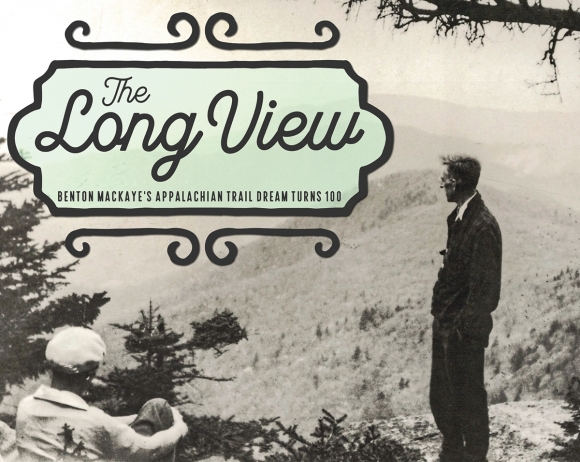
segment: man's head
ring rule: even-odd
[[[448,202],[459,202],[468,198],[474,193],[477,186],[481,170],[481,166],[478,160],[469,156],[457,155],[451,155],[442,157],[443,167],[440,180],[440,187],[444,188]]]
[[[106,347],[100,336],[94,331],[80,327],[72,327],[59,332],[48,342],[45,355],[53,374],[53,387],[64,389],[79,394],[87,390],[96,372],[106,353]]]

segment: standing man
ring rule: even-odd
[[[502,246],[500,229],[497,222],[476,190],[482,165],[475,159],[467,156],[444,156],[440,187],[445,189],[447,201],[457,203],[456,207],[447,219],[448,233],[446,250],[441,251],[443,260],[433,292],[432,306],[433,322],[433,344],[430,392],[430,403],[436,424],[443,436],[443,443],[440,462],[485,462],[489,444],[489,423],[486,391],[484,387],[484,350],[488,345],[490,332],[493,324],[491,314],[497,307],[500,295]]]
[[[158,399],[148,401],[137,415],[122,417],[112,417],[95,407],[89,406],[81,396],[87,391],[106,352],[105,345],[100,336],[92,330],[79,327],[71,327],[56,334],[49,342],[46,349],[46,358],[52,373],[51,387],[42,385],[34,394],[23,399],[18,406],[16,425],[16,442],[21,462],[47,462],[51,461],[68,462],[96,461],[137,462],[173,460],[173,452],[178,442],[187,432],[187,427],[178,411],[167,404],[166,400]]]

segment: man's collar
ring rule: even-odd
[[[475,193],[460,206],[462,207],[457,208],[457,213],[455,219],[455,221],[461,221],[469,203],[478,193],[476,190]]]
[[[37,391],[33,394],[33,398],[54,403],[86,411],[90,408],[88,405],[80,396],[68,391],[60,390],[43,385],[41,385]]]

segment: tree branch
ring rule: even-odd
[[[485,3],[475,0],[423,0],[418,2],[433,5],[432,9],[417,6],[417,2],[411,0],[380,0],[377,8],[379,12],[377,19],[401,15],[401,10],[409,13],[419,21],[430,21],[436,17],[449,16],[461,16],[465,20],[482,23],[488,22],[511,23],[516,23],[551,27],[576,31],[580,31],[580,12],[570,7],[566,9],[550,8],[543,7],[540,2],[530,6],[525,0],[516,3],[504,0],[496,0],[495,4]],[[348,15],[354,4],[364,3],[369,0],[348,0],[345,4]]]
[[[193,375],[192,378],[220,382],[224,382],[231,381],[235,380],[235,377],[226,378],[212,377],[205,376],[201,375]]]
[[[516,26],[521,32],[526,32],[530,26],[547,26],[551,34],[546,50],[541,61],[547,61],[552,68],[552,76],[543,84],[554,85],[557,90],[553,93],[559,95],[558,76],[555,53],[558,43],[580,31],[580,10],[573,8],[569,0],[567,8],[545,8],[539,0],[534,0],[533,5],[526,0],[511,1],[507,0],[450,0],[378,0],[377,8],[378,12],[377,19],[391,18],[395,28],[405,31],[413,24],[424,23],[432,23],[437,35],[454,35],[462,25],[467,27],[465,37],[469,44],[479,40],[482,44],[485,37],[485,26],[490,23],[499,23],[505,28],[513,31]],[[342,5],[346,7],[347,16],[351,12],[355,4],[361,4],[370,0],[348,0]]]
[[[508,1],[500,2],[494,5],[462,0],[424,0],[437,7],[436,11],[437,15],[460,15],[474,22],[481,22],[519,23],[540,26],[544,25],[560,29],[569,29],[573,31],[580,31],[580,12],[570,9],[563,10],[552,8],[546,8],[539,5],[530,6],[525,2],[516,4]]]

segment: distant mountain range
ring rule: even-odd
[[[477,143],[538,144],[577,147],[580,143],[580,112],[567,113],[557,112],[529,112],[500,110],[466,106],[429,98],[399,95],[370,94],[369,101],[388,115],[396,128],[402,126],[412,126],[436,135],[470,139]]]
[[[454,153],[465,153],[477,156],[483,163],[482,182],[506,190],[514,190],[539,198],[547,196],[580,211],[580,161],[580,112],[567,114],[544,112],[531,113],[473,108],[431,99],[406,96],[384,95],[370,95],[369,101],[389,116],[395,128],[395,150],[392,158],[382,172],[391,172],[415,168],[433,168],[438,165],[438,155]]]

